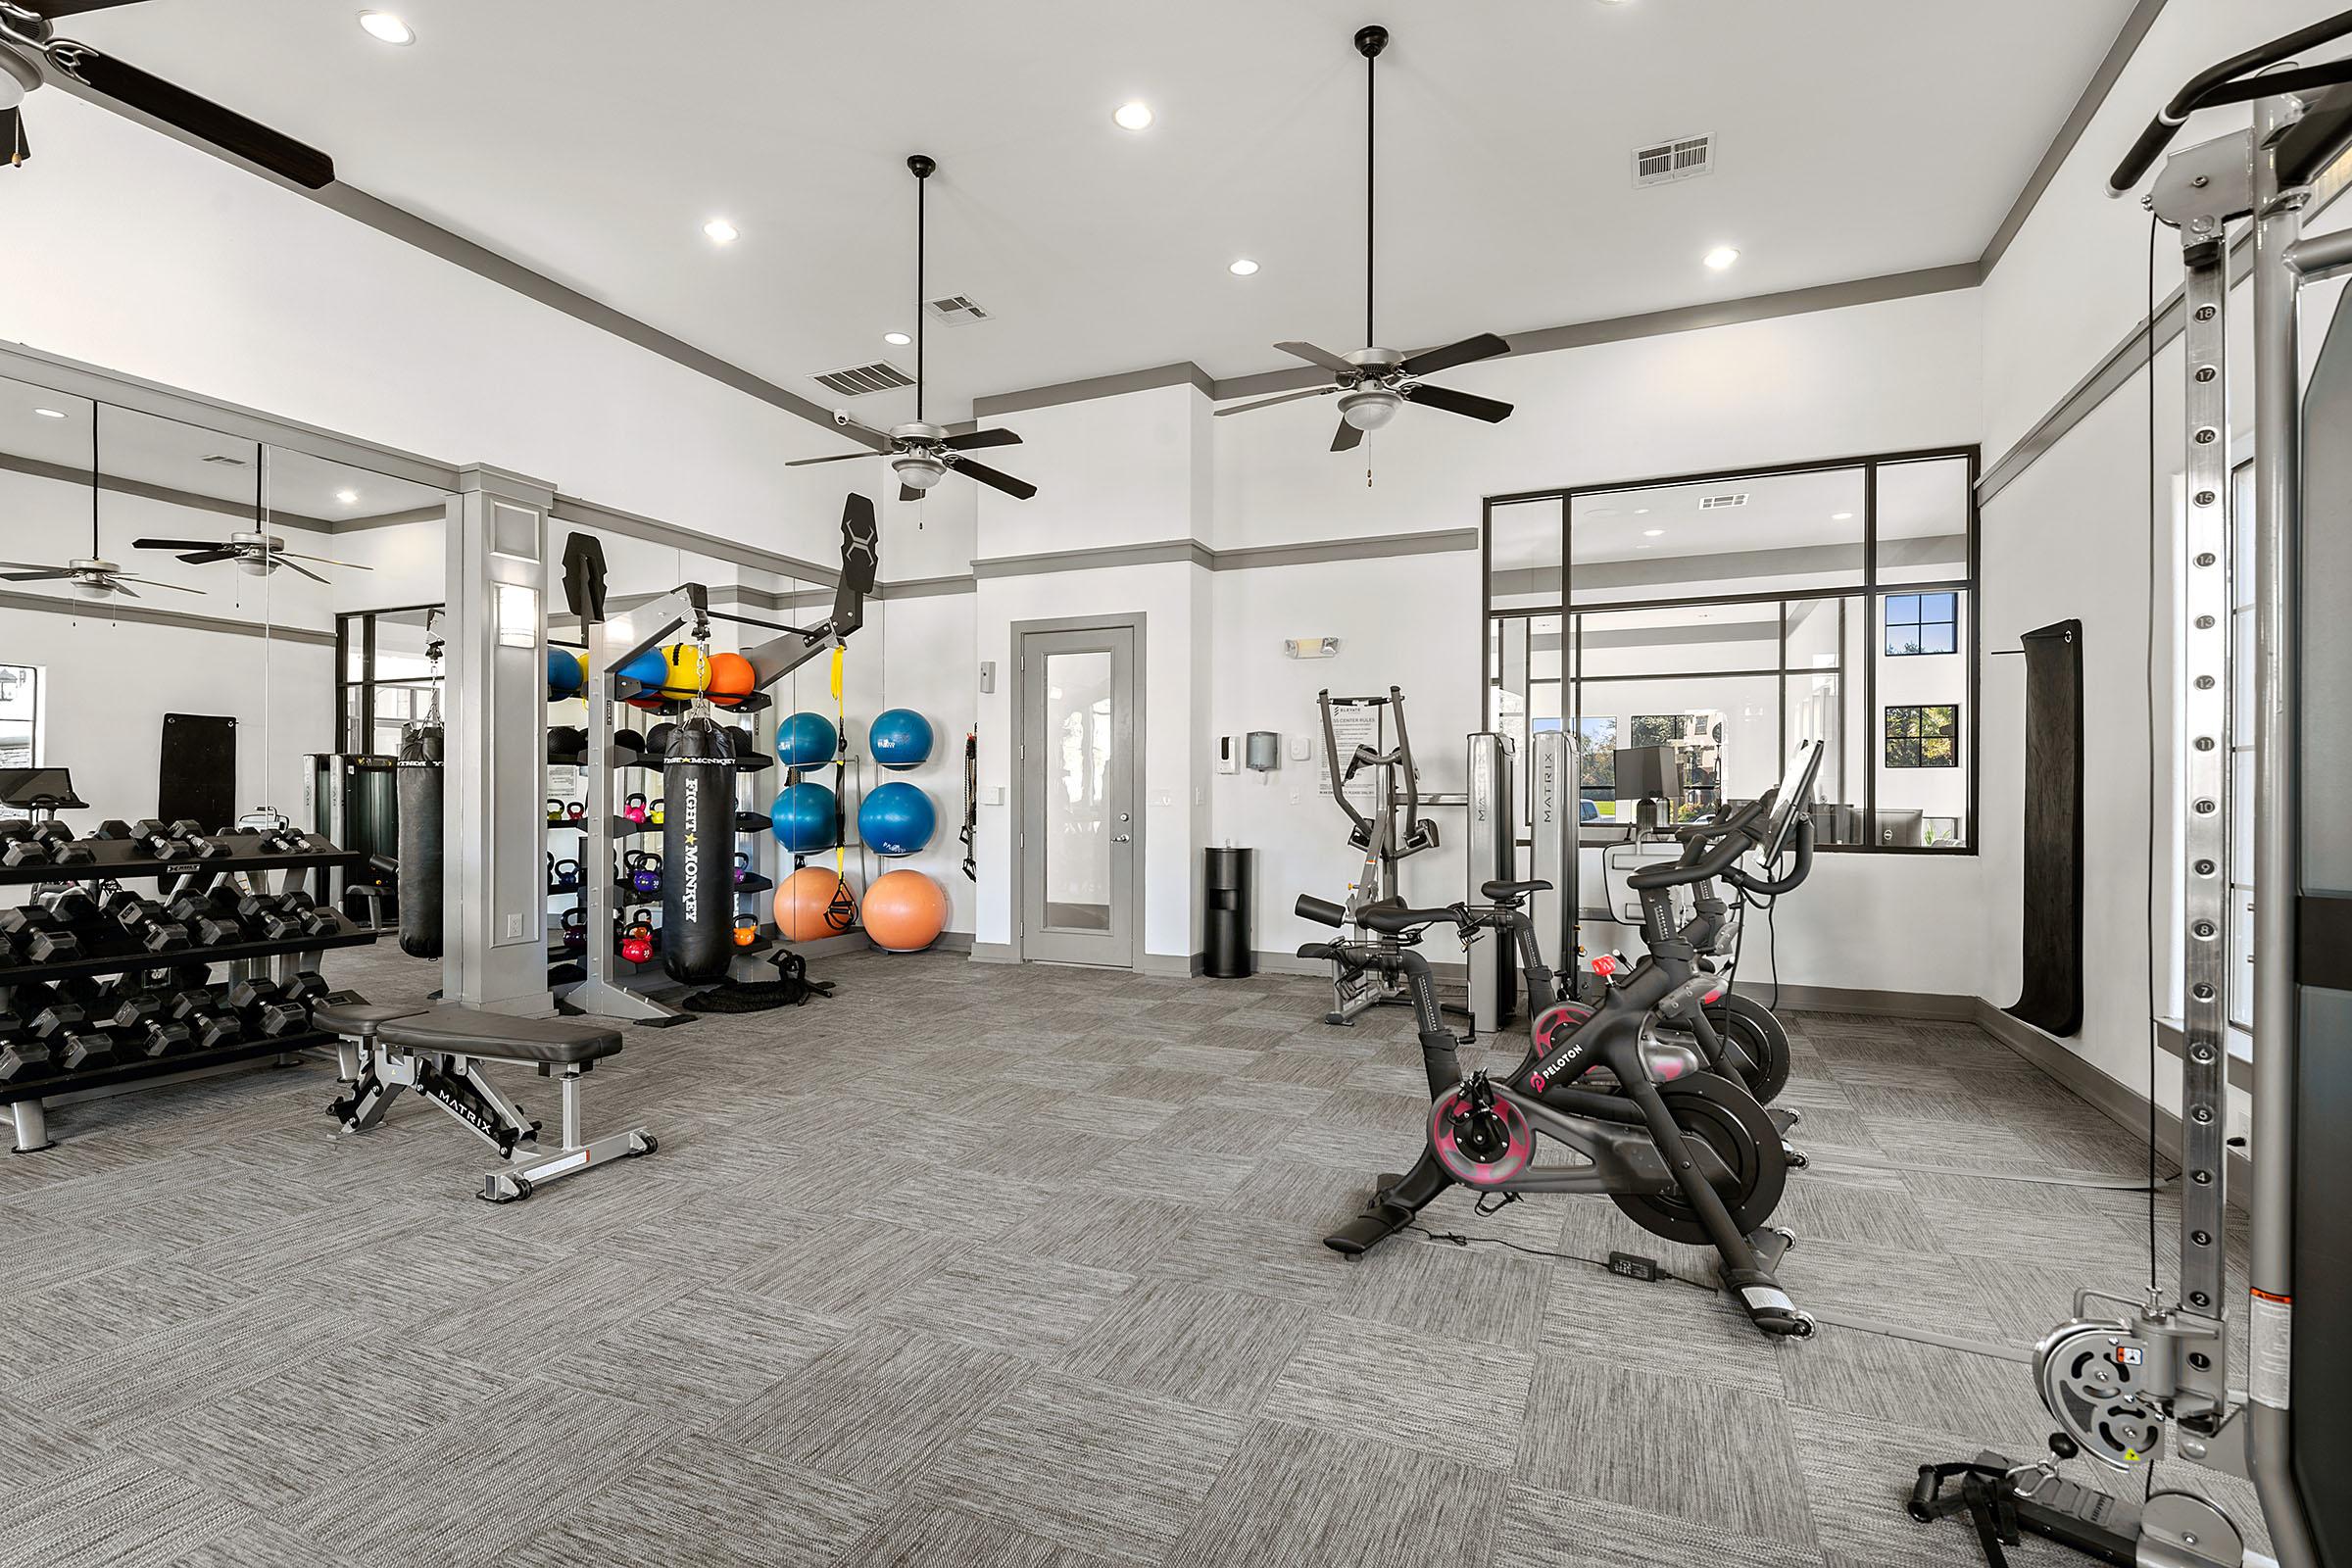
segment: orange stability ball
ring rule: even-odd
[[[836,911],[835,905],[842,884],[834,870],[813,864],[793,872],[776,890],[772,910],[780,936],[794,942],[811,941],[845,933],[853,923],[846,908]]]
[[[898,869],[876,878],[867,889],[860,917],[870,938],[885,950],[902,953],[919,951],[934,942],[943,930],[951,910],[946,894],[928,875],[913,869]]]

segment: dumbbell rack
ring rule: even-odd
[[[312,871],[353,863],[358,858],[315,834],[300,835],[309,847],[299,853],[268,853],[258,835],[222,834],[211,839],[228,852],[202,858],[159,860],[131,840],[74,840],[92,858],[71,864],[0,866],[0,886],[63,885],[160,879],[159,893],[202,892],[226,873],[248,877],[254,891],[275,895],[296,890]],[[334,1036],[323,1031],[304,1031],[85,1071],[46,1073],[0,1083],[0,1106],[14,1121],[13,1152],[29,1153],[49,1147],[45,1114],[51,1105],[122,1094],[212,1073],[225,1066],[270,1056],[285,1062],[306,1047],[334,1045]],[[0,986],[11,987],[192,964],[230,965],[233,978],[266,978],[282,985],[328,950],[372,944],[376,934],[321,907],[333,930],[283,939],[150,952],[123,936],[116,948],[61,960],[0,964]],[[276,886],[265,886],[264,878],[280,878]]]

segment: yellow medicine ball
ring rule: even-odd
[[[665,671],[662,688],[664,696],[677,699],[691,698],[702,694],[710,684],[710,659],[703,649],[693,643],[672,644],[663,651]]]

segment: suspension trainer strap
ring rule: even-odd
[[[963,815],[959,838],[964,851],[962,869],[968,880],[976,882],[975,853],[977,788],[977,726],[967,732],[964,748],[963,786]]]
[[[844,664],[847,643],[837,643],[830,660],[829,689],[836,706],[837,752],[835,761],[835,793],[837,824],[835,851],[836,866],[836,886],[825,917],[834,930],[845,933],[857,926],[858,909],[846,878],[846,838],[849,816],[846,784],[848,738],[844,693]]]

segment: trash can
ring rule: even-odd
[[[1254,882],[1254,850],[1246,848],[1209,848],[1204,853],[1204,975],[1216,978],[1247,978],[1255,972],[1252,920]]]

